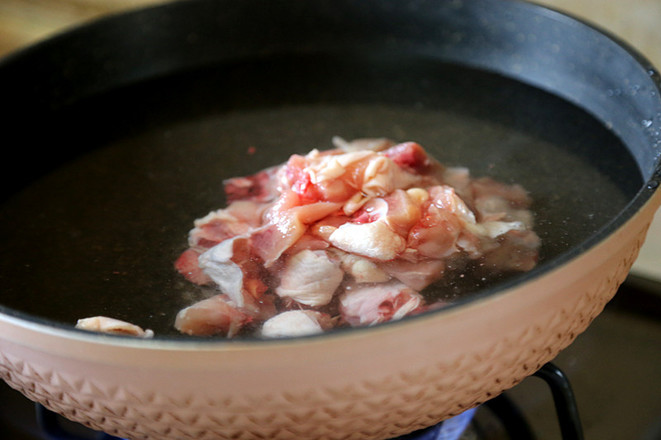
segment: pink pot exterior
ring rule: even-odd
[[[512,387],[552,359],[592,322],[617,290],[635,260],[653,216],[661,201],[660,190],[639,212],[606,239],[570,261],[534,279],[503,292],[462,306],[390,325],[315,338],[261,343],[240,342],[224,344],[147,340],[131,340],[70,332],[0,314],[0,377],[28,397],[73,420],[114,435],[135,439],[378,439],[394,437],[433,424],[483,402]]]

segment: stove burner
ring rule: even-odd
[[[124,440],[105,433],[86,430],[84,438],[81,434],[68,432],[61,424],[61,416],[47,409],[40,404],[36,404],[36,412],[38,424],[46,440]],[[429,428],[412,433],[393,440],[459,440],[473,418],[476,408],[473,408],[461,414]]]
[[[538,370],[534,375],[544,380],[550,388],[563,440],[584,440],[583,432],[574,395],[567,377],[559,368],[551,363],[547,363]],[[523,415],[516,406],[509,400],[505,394],[501,394],[483,405],[499,419],[510,438],[521,440],[534,440],[535,438]],[[118,438],[105,433],[88,430],[83,434],[71,432],[62,426],[62,417],[37,403],[36,408],[37,421],[45,440],[122,440]],[[477,408],[467,410],[461,414],[432,427],[421,430],[399,437],[393,440],[460,440],[474,418]]]
[[[47,409],[42,405],[38,403],[35,406],[37,423],[45,440],[124,440],[105,433],[92,430],[81,426],[74,432],[68,430],[63,427],[62,422],[63,418],[59,415]]]
[[[393,440],[459,440],[472,420],[477,408],[472,408],[452,418],[446,420],[434,426],[399,437]]]

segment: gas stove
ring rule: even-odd
[[[631,276],[593,324],[569,347],[537,373],[501,395],[440,425],[402,437],[397,440],[557,440],[661,440],[661,325],[661,284]],[[0,438],[14,440],[116,440],[112,436],[97,432],[68,421],[25,398],[2,381],[0,388]]]

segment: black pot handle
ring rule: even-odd
[[[542,366],[534,375],[544,380],[550,388],[553,398],[563,440],[584,440],[584,435],[578,411],[578,407],[569,380],[562,370],[550,362]]]

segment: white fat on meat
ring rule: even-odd
[[[495,238],[508,232],[513,230],[520,231],[526,230],[526,226],[521,222],[490,221],[476,224],[466,224],[467,229],[474,234],[491,238]]]
[[[150,338],[154,336],[154,332],[148,329],[144,330],[138,326],[128,322],[104,316],[96,316],[77,320],[75,328],[83,330],[109,334],[135,336],[145,338]]]
[[[351,276],[356,283],[382,283],[390,280],[390,275],[380,268],[377,264],[370,260],[359,256],[339,251],[337,251],[341,264],[342,269],[349,275]]]
[[[329,237],[330,243],[343,251],[360,255],[381,261],[387,261],[395,258],[406,249],[406,242],[401,236],[396,233],[382,220],[378,220],[373,222],[364,224],[346,223],[337,228]]]
[[[338,263],[331,260],[324,250],[303,250],[292,256],[287,262],[281,278],[280,284],[276,291],[277,295],[284,298],[290,298],[299,303],[311,306],[322,306],[328,304],[331,300],[335,291],[339,286],[344,276],[344,272]]]
[[[374,156],[374,153],[367,151],[356,151],[342,154],[319,156],[317,149],[305,157],[310,160],[310,164],[304,169],[310,176],[311,182],[316,184],[338,178],[346,172],[348,167],[360,161]]]
[[[418,293],[400,282],[390,282],[388,283],[366,286],[351,286],[340,296],[340,311],[342,318],[352,326],[373,325],[384,322],[399,319],[419,309],[424,303],[423,297]]]
[[[268,204],[239,200],[232,203],[225,208],[212,211],[204,217],[194,220],[194,225],[197,229],[213,221],[226,222],[232,222],[241,223],[243,227],[256,227],[260,225],[261,217]]]
[[[382,151],[392,146],[393,142],[386,138],[361,138],[348,141],[339,136],[334,136],[331,141],[335,147],[345,152],[359,151],[361,150]]]
[[[403,169],[388,157],[369,150],[358,150],[339,154],[323,155],[318,150],[314,150],[304,157],[309,162],[303,171],[310,176],[311,183],[315,184],[328,183],[342,178],[353,167],[363,164],[362,174],[358,180],[360,187],[354,188],[355,191],[368,197],[377,197],[386,195],[398,188],[409,188],[420,181],[420,177]],[[347,192],[345,201],[351,199],[355,194]]]
[[[219,287],[222,292],[228,295],[231,300],[239,307],[244,306],[243,287],[243,283],[244,275],[241,267],[231,260],[234,255],[234,245],[236,240],[245,239],[245,237],[238,236],[224,241],[208,250],[199,256],[199,266]]]
[[[411,187],[419,181],[420,177],[404,170],[392,160],[386,156],[376,155],[369,162],[364,172],[361,190],[365,195],[378,197],[387,195],[396,189],[403,189]]]
[[[350,216],[356,212],[364,206],[368,201],[373,200],[360,192],[356,192],[354,195],[349,198],[344,204],[342,210],[345,215]]]
[[[327,315],[321,312],[310,310],[292,310],[280,313],[267,320],[262,326],[261,332],[261,336],[266,338],[287,337],[293,337],[317,334],[321,333],[331,327],[331,318]]]

